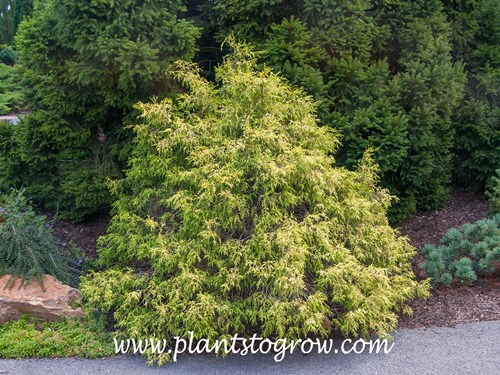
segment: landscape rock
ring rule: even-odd
[[[17,279],[9,290],[5,288],[11,276],[7,275],[0,277],[0,324],[10,321],[19,319],[23,315],[27,314],[35,318],[40,321],[57,321],[64,317],[81,317],[86,316],[81,308],[74,309],[71,306],[78,302],[82,297],[80,292],[76,289],[63,284],[50,275],[43,275],[43,283],[45,290],[44,292],[36,279],[33,279],[28,285],[19,290],[21,279]]]

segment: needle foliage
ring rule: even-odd
[[[77,221],[108,208],[109,200],[106,178],[119,177],[128,157],[131,134],[125,130],[125,126],[135,121],[134,103],[156,96],[164,97],[177,90],[162,72],[176,59],[192,59],[199,30],[189,22],[176,16],[185,9],[181,0],[42,0],[35,3],[33,15],[21,22],[16,38],[16,46],[20,56],[19,64],[27,101],[33,112],[22,121],[9,136],[0,141],[9,143],[9,147],[0,149],[0,186],[24,186],[37,203],[54,212],[59,212],[59,216]]]
[[[390,201],[390,193],[377,187],[376,168],[367,153],[356,171],[335,167],[331,156],[338,144],[338,136],[330,128],[318,126],[315,102],[268,69],[255,70],[255,56],[246,45],[235,45],[235,50],[217,70],[217,81],[214,85],[201,78],[196,67],[190,63],[178,62],[174,74],[188,90],[175,101],[167,100],[139,105],[144,123],[135,127],[134,152],[125,179],[115,183],[112,188],[117,197],[108,234],[100,240],[100,259],[109,270],[89,274],[80,285],[89,304],[113,313],[118,329],[127,337],[187,337],[188,331],[194,331],[196,338],[221,338],[229,335],[258,333],[266,337],[303,337],[310,334],[326,336],[337,328],[345,334],[386,334],[397,326],[398,314],[409,298],[426,295],[429,285],[415,281],[409,261],[415,250],[388,225],[386,214]]]

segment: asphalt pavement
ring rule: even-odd
[[[96,360],[86,360],[73,358],[53,359],[0,360],[0,374],[17,375],[67,375],[71,374],[92,375],[97,374],[136,375],[161,374],[178,375],[205,374],[210,375],[261,374],[265,375],[296,374],[312,375],[316,374],[363,375],[389,374],[402,375],[448,375],[500,375],[500,321],[464,324],[453,328],[404,329],[394,334],[394,345],[389,354],[370,354],[366,352],[359,354],[289,354],[280,363],[274,362],[272,354],[264,355],[260,354],[243,356],[233,355],[223,358],[212,355],[181,355],[176,363],[169,363],[161,367],[149,367],[143,358],[128,355]]]

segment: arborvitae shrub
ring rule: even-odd
[[[88,304],[112,312],[118,329],[126,336],[139,338],[184,336],[192,330],[195,338],[220,338],[235,334],[295,338],[310,335],[327,335],[335,328],[346,334],[386,334],[397,326],[398,314],[409,298],[427,295],[428,284],[416,282],[409,261],[415,250],[388,225],[386,212],[391,200],[388,191],[378,188],[375,167],[366,155],[356,171],[335,167],[331,155],[338,143],[337,135],[327,127],[318,127],[314,101],[267,69],[257,72],[254,66],[254,55],[244,46],[238,46],[218,69],[216,86],[201,79],[194,65],[178,62],[175,74],[189,90],[178,99],[139,105],[144,123],[135,127],[134,153],[125,179],[112,184],[117,198],[108,234],[100,240],[100,260],[110,269],[88,275],[81,285]]]
[[[455,280],[466,284],[470,284],[482,276],[494,273],[498,266],[500,259],[500,213],[490,219],[481,220],[471,224],[466,224],[460,228],[450,229],[440,242],[440,246],[428,245],[424,246],[424,255],[426,259],[421,265],[427,272],[434,285],[442,283],[449,284]]]
[[[22,279],[21,287],[36,278],[43,288],[42,275],[47,274],[53,275],[61,282],[72,285],[76,285],[78,277],[74,261],[71,256],[60,247],[52,234],[51,224],[46,222],[46,218],[35,213],[22,191],[12,190],[9,194],[0,193],[0,277],[7,274],[11,275],[7,287],[11,286],[18,277]]]

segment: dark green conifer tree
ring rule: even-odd
[[[32,12],[33,12],[34,0],[14,0],[15,4],[14,14],[13,19],[13,30],[14,34],[18,32],[17,31],[19,25],[24,18],[27,17],[31,16]]]
[[[417,18],[402,31],[400,36],[402,51],[399,61],[401,72],[396,75],[393,80],[398,102],[408,116],[408,140],[410,145],[408,155],[400,166],[398,195],[409,205],[415,203],[417,208],[425,210],[437,209],[446,202],[448,195],[448,186],[451,178],[452,164],[453,128],[451,119],[452,113],[462,99],[465,76],[461,65],[453,63],[450,52],[451,48],[445,36],[441,33],[435,33],[431,23]],[[410,212],[414,211],[410,205]]]
[[[15,0],[0,0],[0,45],[11,45],[14,34],[14,18]]]
[[[127,160],[129,135],[125,128],[134,118],[132,107],[138,100],[146,100],[153,96],[163,97],[174,91],[171,82],[164,74],[173,60],[193,58],[198,30],[189,22],[177,17],[184,9],[182,2],[175,0],[148,0],[144,1],[126,0],[111,1],[65,0],[43,0],[38,2],[33,17],[22,22],[17,39],[21,67],[28,100],[34,112],[13,129],[2,131],[4,139],[1,160],[0,180],[4,184],[24,185],[28,193],[50,209],[60,211],[62,216],[77,220],[107,206],[109,202],[106,181],[109,176],[118,177]]]
[[[495,171],[500,165],[500,10],[499,0],[463,0],[459,1],[443,0],[446,13],[453,27],[453,54],[456,59],[464,62],[468,77],[464,98],[461,108],[454,113],[453,119],[456,131],[454,152],[456,156],[455,161],[455,182],[471,190],[478,191],[483,191],[489,179],[494,175]]]
[[[353,0],[313,0],[273,2],[274,16],[259,19],[250,11],[240,15],[232,1],[217,0],[212,10],[218,18],[226,21],[225,30],[236,32],[258,45],[262,52],[261,61],[281,73],[295,84],[302,87],[319,102],[319,115],[324,123],[342,132],[342,146],[337,153],[338,161],[349,167],[356,165],[366,149],[371,148],[380,167],[382,184],[401,199],[391,210],[392,219],[398,220],[420,209],[438,208],[446,200],[451,171],[452,126],[450,116],[459,103],[462,94],[464,79],[460,64],[453,64],[449,43],[450,32],[440,0],[423,1]],[[244,29],[247,22],[261,25],[260,32]],[[255,8],[261,3],[256,1],[246,4]],[[281,15],[285,20],[274,21]],[[287,8],[292,14],[281,11]]]

